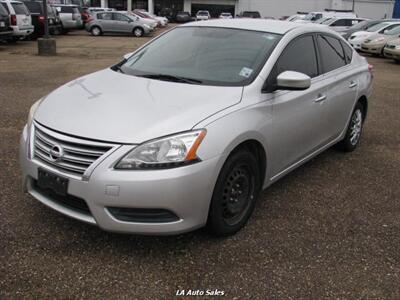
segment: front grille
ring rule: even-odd
[[[59,172],[77,176],[82,176],[91,165],[113,147],[109,146],[104,146],[81,143],[70,142],[53,136],[36,127],[35,126],[34,143],[34,158],[47,165],[59,171]]]
[[[32,180],[32,188],[37,192],[51,201],[71,210],[90,216],[91,214],[90,210],[86,202],[82,199],[78,197],[67,194],[66,196],[62,196],[49,189],[44,189],[39,186],[36,180]]]

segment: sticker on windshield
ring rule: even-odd
[[[248,67],[243,67],[239,74],[241,76],[247,78],[249,78],[253,72],[253,69],[247,68]]]

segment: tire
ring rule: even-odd
[[[359,145],[363,129],[363,126],[365,118],[365,111],[363,107],[359,101],[355,107],[352,114],[346,133],[345,137],[342,141],[338,143],[338,148],[345,152],[350,152],[354,151],[357,147]]]
[[[220,173],[214,190],[210,206],[207,224],[208,231],[212,234],[218,236],[228,236],[235,233],[245,226],[253,211],[261,189],[260,174],[257,161],[253,154],[244,149],[240,149],[229,156]]]
[[[144,30],[140,27],[135,27],[132,32],[135,37],[142,37],[144,34]]]
[[[90,30],[91,34],[94,36],[101,36],[103,34],[101,28],[97,26],[93,26]]]

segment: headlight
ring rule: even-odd
[[[147,24],[143,24],[144,27],[148,29],[152,28],[148,25]]]
[[[394,48],[397,50],[400,50],[400,45],[398,45]]]
[[[126,155],[115,165],[115,169],[143,170],[150,169],[163,169],[176,167],[195,162],[199,160],[196,153],[198,148],[206,134],[206,130],[203,129],[179,134],[147,142],[135,148]]]
[[[37,101],[31,106],[28,116],[28,122],[27,120],[28,127],[30,126],[33,121],[34,117],[34,115],[40,103],[43,99],[43,98]]]

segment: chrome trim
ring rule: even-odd
[[[55,132],[35,122],[34,121],[31,137],[31,159],[40,166],[60,175],[79,180],[87,181],[95,168],[99,164],[109,155],[120,147],[120,145],[107,143],[89,141],[85,139],[77,138]],[[53,145],[60,145],[63,150],[63,157],[59,160],[55,161],[50,158],[49,153]],[[95,149],[87,149],[92,146]]]

